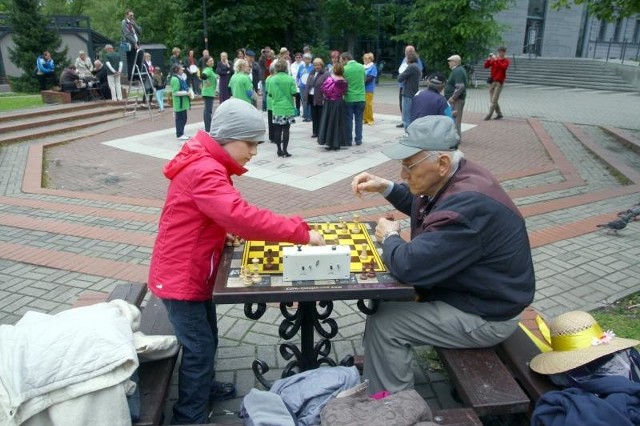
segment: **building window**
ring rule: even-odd
[[[603,41],[605,41],[606,37],[607,29],[608,25],[606,21],[601,21],[600,24],[598,35],[598,40]]]
[[[613,39],[616,42],[620,42],[622,25],[622,19],[618,19],[615,24]]]
[[[633,43],[640,43],[640,19],[639,19],[637,21],[636,19],[633,35],[633,39],[632,37]]]

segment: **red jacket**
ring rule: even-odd
[[[503,85],[506,79],[506,72],[509,66],[510,62],[508,58],[499,58],[497,57],[493,59],[487,59],[484,64],[484,68],[491,68],[490,74],[493,81],[497,81]]]
[[[288,218],[256,207],[246,202],[234,187],[230,175],[240,175],[248,171],[238,163],[205,131],[199,132],[182,147],[180,152],[164,167],[163,172],[170,182],[152,255],[148,282],[149,290],[159,298],[182,300],[201,301],[211,299],[216,272],[224,246],[227,233],[235,234],[247,240],[287,241],[296,244],[305,244],[309,242],[308,225],[299,217]]]

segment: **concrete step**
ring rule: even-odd
[[[46,124],[32,128],[0,133],[0,145],[26,141],[35,141],[42,142],[46,140],[48,143],[50,137],[56,135],[62,135],[61,141],[68,141],[84,137],[92,133],[92,129],[97,125],[110,122],[117,120],[124,119],[122,110],[119,107],[116,111],[112,111],[89,117],[84,117],[79,119],[69,118],[65,121],[53,124]]]
[[[16,115],[10,120],[4,120],[0,121],[0,134],[3,134],[28,129],[32,129],[43,126],[49,126],[60,123],[68,122],[70,119],[70,114],[72,114],[72,119],[77,120],[118,112],[123,113],[122,107],[117,105],[106,105],[90,108],[82,108],[71,110],[67,110],[46,114],[34,114]]]

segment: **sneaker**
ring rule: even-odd
[[[396,128],[403,128],[404,126],[402,123],[397,125],[396,124]]]
[[[234,398],[236,395],[236,390],[234,384],[225,382],[213,381],[210,388],[210,392],[209,397],[210,401],[222,401]]]
[[[504,115],[500,114],[496,116],[495,119],[498,120],[503,118],[503,116]]]
[[[176,139],[181,140],[187,140],[191,138],[185,134],[184,134]]]
[[[488,115],[484,117],[484,121],[487,121],[491,119],[491,115]]]

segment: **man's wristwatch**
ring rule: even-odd
[[[399,236],[399,231],[397,230],[392,230],[387,232],[383,235],[381,243],[384,244],[386,240],[389,236],[394,235]]]

